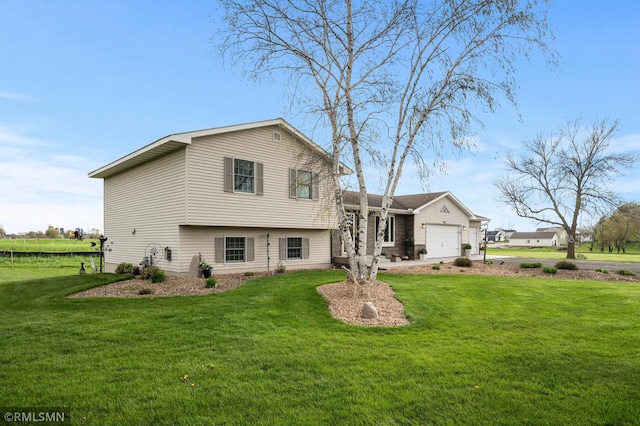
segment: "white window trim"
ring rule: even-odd
[[[304,252],[303,254],[304,246],[304,237],[300,236],[287,236],[286,239],[286,261],[300,261],[304,260]],[[298,258],[290,258],[289,255],[289,239],[292,238],[299,238],[301,243],[300,250],[300,257]]]
[[[387,214],[387,228],[390,222],[389,219],[393,217],[393,240],[388,242],[383,241],[381,246],[384,247],[395,247],[395,243],[396,227],[395,215],[391,214]],[[377,219],[376,220],[375,228],[376,234],[376,239],[377,237],[377,223],[378,219]],[[379,218],[381,216],[376,216],[376,218]]]
[[[234,194],[242,194],[255,195],[256,193],[257,178],[256,175],[256,166],[257,162],[253,160],[246,159],[237,157],[232,157],[233,161],[232,166],[233,190]],[[250,162],[253,164],[253,174],[252,178],[253,178],[252,192],[236,190],[235,179],[236,174],[235,169],[235,160]],[[225,245],[226,247],[226,242]]]
[[[224,264],[236,264],[247,263],[247,237],[245,236],[235,236],[231,235],[231,236],[228,235],[222,238],[224,238]],[[244,245],[243,252],[244,250],[243,260],[241,261],[236,260],[234,261],[227,260],[227,238],[243,238],[244,240]]]

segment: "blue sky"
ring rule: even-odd
[[[50,225],[68,228],[103,229],[102,204],[102,180],[88,179],[87,173],[162,137],[174,133],[282,117],[313,139],[310,121],[291,110],[280,83],[265,81],[256,83],[243,79],[240,70],[225,70],[210,41],[215,29],[211,17],[218,4],[214,1],[175,2],[102,0],[67,1],[0,0],[0,203],[0,223],[8,233],[44,230]],[[622,126],[613,143],[614,150],[640,150],[640,3],[636,0],[605,1],[563,1],[552,8],[550,20],[557,38],[554,45],[561,55],[561,69],[551,72],[539,57],[522,64],[518,75],[520,116],[506,103],[496,114],[485,117],[486,128],[478,130],[476,150],[448,157],[449,174],[434,176],[426,189],[415,180],[408,169],[399,194],[449,190],[475,213],[492,218],[491,227],[514,227],[519,230],[532,230],[537,224],[519,217],[493,200],[497,194],[492,182],[504,173],[501,164],[506,148],[519,149],[523,140],[532,138],[539,132],[552,132],[567,119],[582,116],[586,122],[602,116],[620,120]],[[615,189],[628,200],[640,201],[640,164],[615,183]]]

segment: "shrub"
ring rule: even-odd
[[[116,268],[115,273],[120,274],[131,274],[133,270],[133,264],[125,262],[121,262]]]
[[[616,271],[617,274],[629,276],[635,276],[636,274],[635,272],[628,270],[623,270],[625,269]]]
[[[488,264],[494,264],[493,260],[486,260],[485,263]]]
[[[470,267],[472,266],[472,262],[469,258],[463,257],[459,257],[454,260],[454,265],[460,267]]]
[[[555,264],[555,267],[558,269],[569,270],[573,270],[574,271],[578,269],[577,265],[571,262],[565,261],[560,261]]]
[[[587,260],[587,257],[585,255],[581,254],[577,254],[577,259],[582,260]]]
[[[419,250],[419,254],[427,254],[427,252],[426,248],[422,248]]]
[[[244,273],[244,276],[254,276],[255,274],[254,272],[248,271]]]
[[[211,277],[211,278],[206,279],[205,283],[205,287],[207,288],[211,288],[216,287],[217,283],[217,281],[216,279]]]
[[[541,268],[544,266],[539,262],[524,262],[520,264],[521,269],[522,268]]]
[[[432,268],[434,270],[440,270],[440,266],[438,265],[433,265]]]
[[[139,276],[141,273],[141,268],[138,266],[134,266],[131,271],[132,275],[137,276]]]
[[[610,272],[606,269],[598,268],[594,270],[597,272],[605,273],[606,274]]]
[[[152,289],[148,288],[144,288],[140,290],[139,290],[138,294],[141,295],[146,295],[153,294],[154,292]]]
[[[548,267],[546,266],[542,268],[544,273],[552,274],[556,274],[557,272],[557,268],[555,267]]]
[[[473,247],[469,244],[466,244],[465,247],[465,249],[469,250]]]
[[[151,282],[156,283],[160,283],[165,281],[166,279],[166,275],[164,271],[160,269],[158,269],[155,273],[151,275]]]
[[[142,272],[141,277],[144,279],[151,279],[151,278],[154,274],[160,270],[157,266],[149,266],[145,268],[144,268]]]

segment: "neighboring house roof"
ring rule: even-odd
[[[472,212],[454,196],[451,192],[446,191],[444,192],[427,193],[407,195],[399,195],[394,197],[391,204],[390,209],[396,212],[407,213],[411,214],[420,212],[420,210],[445,197],[448,197],[473,220],[488,221],[488,218],[476,215]],[[344,191],[344,205],[353,208],[359,208],[360,193],[353,191]],[[383,196],[374,194],[367,194],[368,204],[372,210],[381,209],[382,205]]]
[[[327,157],[330,155],[325,150],[281,118],[269,120],[221,127],[173,134],[164,137],[104,166],[89,173],[89,177],[94,178],[106,178],[179,149],[192,143],[193,138],[270,126],[278,126],[294,135],[294,136],[320,154]],[[354,172],[342,163],[343,174],[351,174]]]
[[[534,232],[515,232],[511,235],[511,239],[552,239],[557,235],[556,232],[541,232],[538,231]]]

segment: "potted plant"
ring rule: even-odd
[[[199,264],[199,268],[204,278],[210,278],[211,274],[211,265],[210,265],[203,259],[202,258]]]
[[[427,251],[424,247],[419,250],[419,259],[421,260],[425,260],[426,258]]]
[[[469,257],[468,256],[470,255],[470,251],[472,247],[470,244],[466,244],[465,247],[465,256]]]

